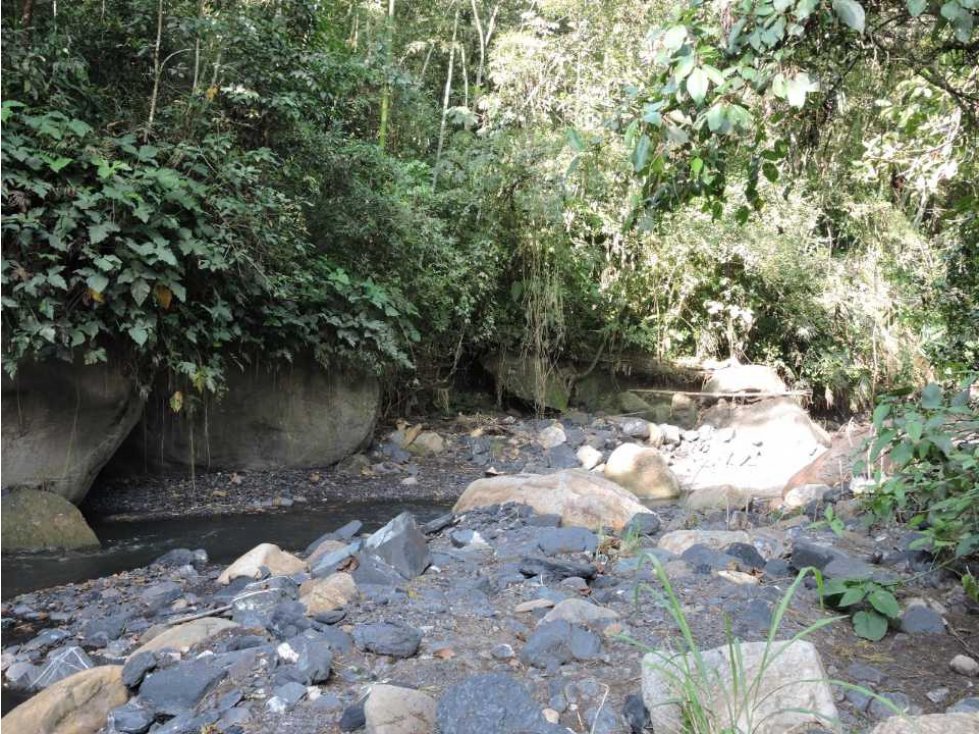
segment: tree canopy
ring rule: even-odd
[[[492,351],[523,351],[556,363],[638,352],[659,360],[732,356],[775,364],[827,406],[863,407],[885,386],[958,373],[979,363],[979,122],[979,41],[977,0],[741,0],[673,3],[643,0],[439,0],[423,4],[384,0],[80,0],[72,4],[22,0],[3,8],[3,363],[9,375],[33,359],[118,360],[143,377],[165,370],[201,391],[220,391],[224,374],[237,365],[313,354],[326,365],[374,370],[421,390],[445,382],[461,364]]]

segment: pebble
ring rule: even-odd
[[[965,655],[959,654],[952,659],[949,664],[950,669],[961,675],[969,677],[979,677],[979,663],[975,659]]]

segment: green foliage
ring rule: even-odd
[[[915,401],[904,401],[900,395],[890,395],[882,399],[874,412],[874,425],[877,436],[871,448],[869,460],[882,463],[887,471],[878,471],[878,485],[870,500],[870,507],[878,517],[885,519],[896,518],[920,530],[921,536],[914,546],[925,548],[942,557],[962,559],[979,553],[979,443],[975,440],[979,427],[979,412],[970,400],[970,391],[977,378],[973,373],[951,390],[934,383],[926,385]]]
[[[885,636],[890,624],[900,618],[901,610],[898,601],[888,586],[871,580],[831,579],[821,590],[822,599],[835,608],[851,613],[854,632],[859,637],[876,642]]]

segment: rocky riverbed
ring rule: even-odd
[[[292,504],[300,509],[352,489],[415,496],[437,485],[441,497],[456,498],[473,478],[489,475],[468,490],[454,511],[426,523],[405,512],[370,534],[356,521],[337,527],[324,521],[319,539],[292,554],[255,536],[256,548],[229,565],[216,564],[194,548],[171,551],[154,563],[107,577],[21,595],[3,603],[3,673],[6,690],[34,696],[3,721],[13,731],[140,732],[326,732],[366,730],[377,734],[563,732],[618,734],[676,730],[676,711],[644,654],[674,655],[686,648],[653,565],[661,564],[700,650],[767,640],[778,605],[801,566],[819,566],[828,577],[899,581],[900,616],[882,642],[857,639],[848,620],[839,620],[805,637],[813,647],[794,645],[767,682],[782,710],[807,707],[815,712],[792,721],[774,716],[756,731],[900,732],[901,713],[942,734],[979,731],[979,617],[957,584],[899,529],[866,530],[846,482],[791,510],[772,511],[770,501],[711,503],[691,503],[688,496],[638,504],[632,495],[580,466],[589,461],[607,462],[621,443],[649,445],[652,426],[577,416],[543,423],[498,417],[441,424],[432,432],[404,426],[383,435],[374,448],[334,469],[282,474],[211,475],[191,483],[159,484],[160,491],[92,501],[118,513],[165,514],[176,505],[209,513],[249,504],[255,511]],[[835,613],[821,606],[814,583],[806,582],[791,600],[774,639],[784,641]],[[730,459],[733,437],[714,429],[661,437],[672,466],[717,447]],[[836,534],[818,522],[826,505],[835,504],[847,527]],[[514,473],[535,469],[545,477],[519,479]],[[718,698],[707,703],[722,720],[724,703]],[[721,672],[723,653],[706,657]]]

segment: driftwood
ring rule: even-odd
[[[166,626],[172,626],[212,616],[218,616],[224,614],[232,609],[232,605],[228,605],[180,617],[167,619],[163,624]]]
[[[800,396],[807,397],[812,397],[812,390],[796,390],[773,392],[742,391],[738,392],[714,392],[643,388],[633,388],[626,391],[638,394],[655,394],[670,395],[675,394],[711,398],[767,398]]]

